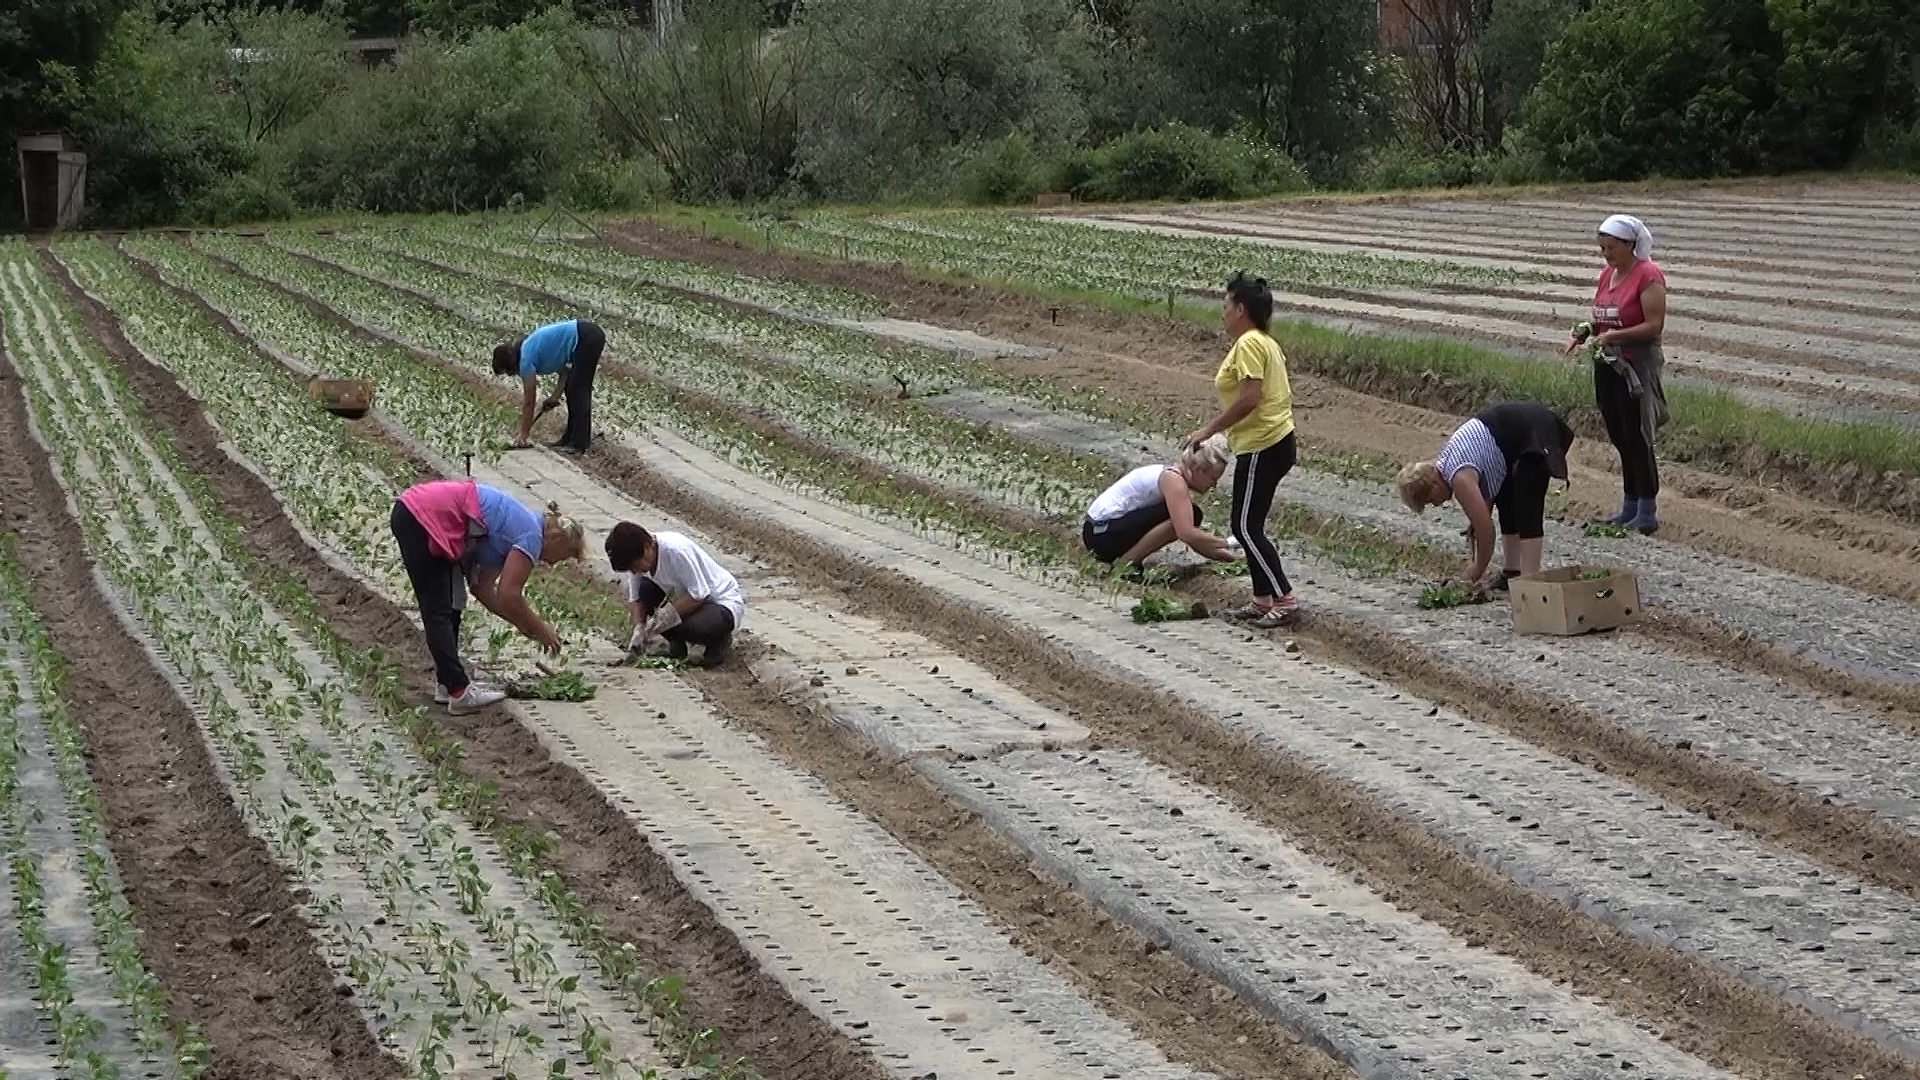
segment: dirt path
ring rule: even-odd
[[[1121,316],[1042,301],[985,288],[932,281],[907,272],[766,254],[639,224],[628,231],[645,253],[696,258],[755,274],[781,274],[863,290],[891,302],[900,316],[1053,348],[1045,359],[1003,359],[995,365],[1012,374],[1045,376],[1076,388],[1122,395],[1173,425],[1195,425],[1211,402],[1211,376],[1225,345],[1223,332],[1147,316]],[[1920,600],[1920,530],[1880,513],[1843,510],[1776,488],[1663,461],[1662,536],[1701,548],[1888,596]],[[1460,417],[1371,396],[1313,376],[1294,375],[1293,384],[1300,423],[1314,450],[1412,461],[1432,454]],[[1610,515],[1618,506],[1617,466],[1610,447],[1585,438],[1574,449],[1570,514],[1581,517]]]

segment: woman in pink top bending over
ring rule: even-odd
[[[504,491],[469,480],[440,480],[415,485],[399,495],[389,521],[417,601],[438,684],[436,700],[445,702],[451,714],[469,713],[502,700],[504,691],[471,683],[458,654],[460,621],[467,586],[483,605],[550,653],[558,652],[562,643],[557,633],[533,611],[524,596],[524,586],[535,564],[549,565],[581,557],[584,549],[583,530],[550,506],[545,516],[527,508]]]
[[[1667,289],[1663,272],[1652,259],[1652,235],[1647,226],[1636,217],[1614,214],[1598,228],[1598,242],[1606,265],[1599,277],[1591,310],[1592,338],[1570,340],[1567,354],[1587,342],[1600,347],[1594,362],[1595,398],[1610,438],[1620,458],[1623,483],[1623,507],[1610,521],[1649,535],[1657,529],[1656,503],[1659,481],[1653,441],[1668,417],[1662,382],[1664,359],[1661,343],[1666,314]]]

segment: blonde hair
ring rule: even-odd
[[[1396,489],[1403,504],[1416,513],[1423,513],[1430,503],[1425,494],[1442,481],[1435,462],[1421,461],[1408,464],[1398,474],[1395,481]]]
[[[543,521],[544,530],[548,535],[557,534],[562,539],[563,553],[554,553],[549,562],[556,563],[583,558],[585,550],[584,529],[579,523],[563,515],[557,502],[549,502]]]
[[[1228,440],[1224,434],[1215,434],[1200,443],[1183,448],[1178,455],[1178,464],[1184,473],[1200,472],[1223,473],[1232,459]]]

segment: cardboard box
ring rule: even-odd
[[[365,380],[344,380],[313,378],[308,385],[309,394],[328,411],[344,417],[355,419],[365,416],[372,406],[373,390],[371,383]]]
[[[1606,567],[1568,566],[1510,579],[1509,588],[1515,631],[1525,634],[1577,635],[1599,630],[1612,629],[1639,618],[1641,606],[1637,578],[1632,570]]]

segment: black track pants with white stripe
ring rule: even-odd
[[[1255,597],[1272,598],[1291,595],[1291,588],[1282,568],[1279,556],[1265,530],[1278,482],[1295,466],[1297,452],[1296,434],[1290,433],[1279,442],[1256,453],[1240,455],[1236,458],[1232,499],[1231,530],[1246,552]]]

